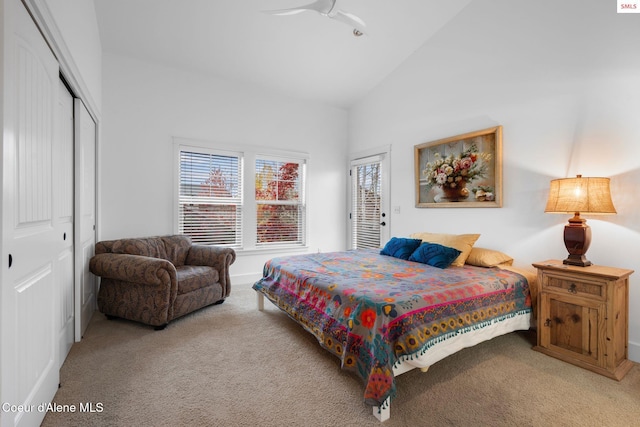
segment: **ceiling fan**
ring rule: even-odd
[[[335,19],[352,27],[354,36],[360,36],[364,34],[366,25],[362,19],[355,15],[345,12],[338,7],[339,0],[316,0],[309,4],[293,8],[263,11],[270,14],[283,16],[296,14],[308,11],[318,12],[320,15]]]

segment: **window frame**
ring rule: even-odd
[[[182,233],[194,236],[193,234],[180,229],[181,221],[181,209],[183,202],[201,206],[235,206],[236,218],[233,232],[235,239],[230,243],[216,243],[216,245],[239,249],[243,243],[244,217],[244,198],[243,183],[244,169],[243,165],[244,157],[242,152],[212,149],[184,145],[180,145],[177,151],[177,161],[176,184],[177,192],[175,212],[175,228],[177,233]],[[225,168],[233,173],[233,180],[237,179],[235,195],[230,194],[229,197],[207,196],[194,194],[186,195],[181,191],[183,187],[182,179],[184,175],[196,176],[202,179],[206,176],[210,178],[211,168],[204,173],[206,169],[195,166],[192,170],[196,170],[195,174],[187,172],[183,174],[182,166],[185,160],[183,153],[190,153],[195,155],[191,159],[195,165],[202,164],[207,161],[209,156],[218,156],[222,158],[229,158],[236,159],[237,163],[233,169]],[[203,210],[197,209],[201,215],[196,215],[204,220],[188,223],[195,229],[201,227],[209,221],[208,216],[216,213],[209,213],[202,215]],[[209,233],[223,237],[220,229],[214,229]],[[199,240],[193,236],[195,244],[211,244]],[[201,184],[196,184],[201,188]]]
[[[292,246],[297,247],[306,247],[306,241],[308,237],[307,228],[306,180],[306,176],[307,160],[296,157],[257,153],[253,162],[254,168],[259,160],[267,162],[290,163],[298,164],[299,169],[298,184],[299,193],[297,201],[283,200],[257,200],[255,197],[255,188],[253,192],[256,213],[256,237],[255,242],[256,248],[273,248],[288,247]],[[299,242],[258,242],[258,234],[257,230],[258,224],[257,211],[258,205],[291,206],[298,206],[301,211],[299,211],[298,230]],[[254,171],[253,177],[255,182],[258,171]]]
[[[173,226],[175,234],[179,232],[180,186],[180,151],[200,152],[227,155],[240,154],[242,165],[242,183],[242,240],[238,246],[232,246],[237,253],[244,254],[304,250],[308,249],[309,230],[308,185],[309,157],[308,153],[291,150],[283,150],[245,145],[232,145],[206,141],[174,137],[173,139],[175,164],[173,185],[174,189],[174,211]],[[300,188],[303,198],[304,223],[301,228],[302,238],[300,243],[287,243],[257,244],[257,202],[255,198],[256,159],[265,159],[298,163],[303,166]]]

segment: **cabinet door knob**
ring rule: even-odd
[[[575,283],[572,283],[568,290],[568,292],[573,294],[577,294],[576,286]]]
[[[544,324],[544,326],[548,327],[551,326],[551,319],[547,318]]]

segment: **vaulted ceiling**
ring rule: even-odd
[[[313,0],[95,0],[103,51],[210,75],[274,91],[286,96],[347,108],[373,88],[473,0],[338,0],[338,7],[361,18],[366,24],[367,35],[356,37],[346,24],[310,11],[288,16],[275,16],[263,12],[267,10],[291,8],[311,3]]]

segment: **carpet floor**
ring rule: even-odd
[[[55,405],[66,405],[67,410],[46,413],[43,426],[381,426],[363,400],[364,386],[358,378],[341,370],[338,359],[322,349],[314,338],[266,300],[264,312],[257,311],[255,294],[248,285],[238,285],[223,305],[211,306],[172,322],[163,331],[125,320],[108,321],[100,312],[94,315],[81,342],[74,344],[61,370],[61,386],[54,398]],[[391,418],[384,426],[640,426],[640,365],[636,364],[624,379],[618,382],[531,350],[536,335],[531,332],[515,332],[461,351],[433,365],[427,373],[414,370],[397,377],[398,394],[391,404]]]

